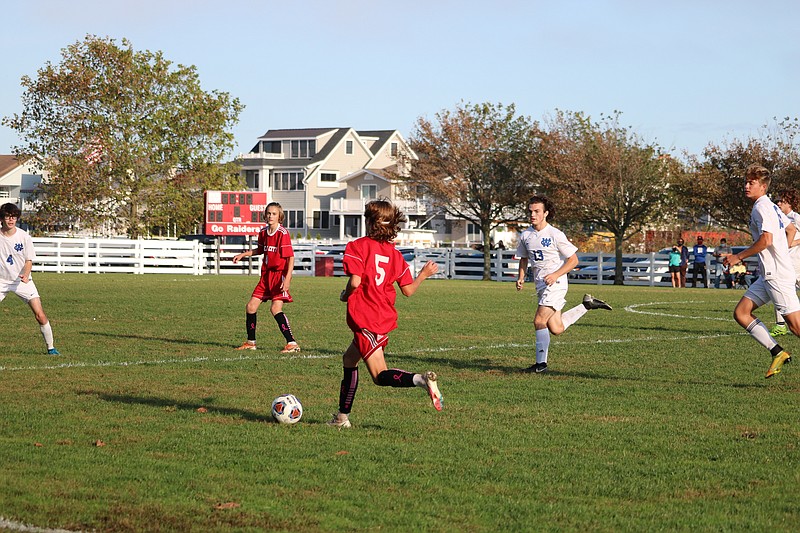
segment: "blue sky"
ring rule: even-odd
[[[347,0],[218,1],[199,0],[28,0],[4,6],[4,31],[0,33],[3,75],[0,79],[0,117],[21,112],[21,76],[32,75],[48,61],[58,63],[61,49],[89,34],[129,39],[136,50],[161,50],[172,62],[196,65],[204,89],[230,92],[246,106],[234,131],[237,152],[248,151],[268,129],[312,127],[353,127],[357,129],[397,129],[409,137],[419,116],[434,119],[437,112],[455,107],[460,101],[514,103],[519,113],[540,121],[557,109],[585,112],[594,117],[620,110],[623,122],[646,139],[668,149],[698,153],[708,143],[753,135],[774,117],[800,117],[800,2],[789,0],[739,1],[565,0],[561,1]],[[14,132],[0,125],[0,153],[8,153],[19,142]]]

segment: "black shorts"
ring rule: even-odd
[[[680,272],[681,268],[678,264],[677,266],[669,266],[669,272],[671,273],[675,273]]]

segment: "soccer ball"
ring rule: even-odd
[[[286,394],[278,397],[273,401],[271,410],[273,418],[278,422],[284,424],[293,424],[297,422],[301,419],[303,412],[303,408],[301,403],[293,394]]]

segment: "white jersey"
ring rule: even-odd
[[[764,231],[772,234],[772,245],[758,253],[760,273],[765,280],[779,280],[792,281],[796,278],[793,264],[789,254],[789,250],[785,230],[790,221],[765,194],[755,202],[751,212],[751,217],[749,227],[754,242],[758,240]]]
[[[563,266],[565,260],[575,254],[578,248],[569,241],[564,233],[548,223],[542,230],[538,231],[531,227],[524,230],[520,236],[516,254],[520,258],[527,257],[533,270],[534,281],[538,284],[545,276],[556,271]],[[566,274],[560,278],[566,278]]]
[[[32,240],[29,233],[17,227],[15,233],[9,237],[0,232],[0,258],[2,261],[2,267],[0,267],[0,279],[10,281],[18,280],[27,260],[35,261],[36,256]]]
[[[800,214],[792,210],[786,216],[794,226],[798,233],[795,235],[795,239],[800,239]],[[789,247],[789,254],[792,259],[793,263],[797,265],[800,261],[800,245],[792,247]]]

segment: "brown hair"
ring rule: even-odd
[[[533,204],[543,204],[544,210],[548,213],[546,217],[547,223],[553,220],[555,216],[555,208],[551,200],[545,196],[537,195],[530,198],[528,202],[528,208]]]
[[[746,180],[757,180],[768,187],[771,181],[770,172],[767,168],[757,164],[752,164],[747,167],[745,172],[745,176]]]
[[[279,203],[275,202],[272,202],[268,204],[267,205],[264,212],[264,219],[266,222],[266,214],[268,209],[273,206],[277,208],[279,213],[279,224],[283,224],[284,218],[285,217],[283,208],[282,207]]]
[[[0,217],[11,216],[17,217],[19,219],[21,215],[21,211],[18,206],[14,203],[9,202],[3,204],[0,208]]]
[[[800,193],[795,189],[785,189],[780,191],[777,197],[781,199],[785,203],[791,206],[793,210],[796,208],[800,208]]]
[[[367,224],[368,236],[380,242],[388,242],[394,240],[401,229],[400,224],[406,222],[406,218],[398,207],[386,200],[374,200],[366,204],[364,213]]]

